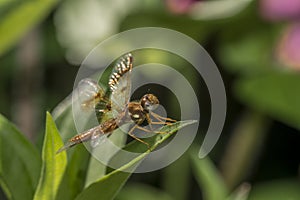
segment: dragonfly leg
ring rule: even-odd
[[[148,132],[154,132],[154,133],[159,134],[166,134],[169,132],[156,131],[156,132],[153,131],[155,130],[149,130],[140,126],[135,127],[143,131]],[[163,123],[158,123],[161,124]],[[155,125],[155,122],[154,123]]]
[[[170,125],[173,123],[171,122],[176,122],[176,120],[170,118],[166,118],[159,115],[153,112],[151,112],[151,114],[154,118],[158,120],[157,122],[152,122],[152,124],[163,124]],[[166,134],[169,132],[163,131],[158,131],[154,133],[158,134]]]
[[[165,124],[170,125],[171,123],[164,121],[158,118],[155,118],[159,121],[152,121],[149,114],[148,114],[146,118],[149,125],[151,131],[154,131],[153,127],[152,129],[152,124],[155,124],[160,125]]]
[[[174,119],[169,118],[165,117],[163,117],[153,112],[151,112],[151,115],[156,119],[161,122],[165,122],[170,124],[170,122],[176,122],[176,120]]]
[[[153,132],[153,130],[149,130],[140,126],[135,127],[141,130],[149,133]]]
[[[150,131],[154,131],[154,130],[152,126],[153,123],[151,119],[149,114],[146,114],[146,119],[150,129]],[[139,126],[137,126],[141,128],[143,128]],[[142,130],[143,129],[141,129],[141,130]]]
[[[147,145],[148,149],[150,149],[150,145],[146,142],[137,137],[133,134],[132,133],[134,130],[135,129],[139,127],[139,125],[135,125],[135,126],[131,128],[131,129],[128,133],[128,135],[135,139],[136,140],[146,145]]]
[[[146,115],[146,119],[149,125],[150,130],[144,128],[140,126],[136,126],[135,128],[137,128],[143,131],[148,132],[153,132],[157,134],[165,134],[169,132],[155,131],[154,130],[152,126],[152,124],[162,125],[164,124],[169,125],[173,124],[170,121],[174,122],[177,121],[170,118],[165,118],[155,113],[151,112],[150,115],[151,113],[153,117],[159,121],[152,121],[149,114]]]
[[[153,124],[165,124],[170,125],[172,123],[168,122],[162,121],[159,121],[155,122],[150,122]]]
[[[155,131],[151,128],[151,127],[150,125],[150,130],[147,129],[140,126],[135,127],[143,131],[148,132],[153,132],[157,134],[165,134],[169,132]],[[167,124],[164,122],[155,122],[151,121],[152,124]],[[168,123],[167,125],[169,125]]]

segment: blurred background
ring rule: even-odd
[[[75,77],[81,63],[88,53],[100,42],[117,33],[139,27],[160,27],[172,29],[185,34],[197,41],[205,48],[219,68],[226,88],[228,110],[225,126],[220,139],[209,156],[212,165],[207,170],[216,170],[228,191],[245,199],[249,193],[248,199],[300,199],[300,182],[299,178],[300,150],[300,20],[300,1],[296,0],[157,0],[66,0],[62,1],[50,0],[45,1],[29,0],[0,1],[0,112],[11,121],[34,143],[41,149],[46,111],[51,111],[66,97],[72,92]],[[133,174],[126,185],[119,194],[117,199],[171,199],[181,200],[186,199],[207,199],[208,190],[205,186],[214,180],[204,181],[192,170],[188,155],[184,154],[181,158],[169,166],[159,171],[142,174]],[[194,144],[199,146],[209,123],[210,113],[210,101],[206,87],[200,75],[196,75],[189,64],[175,55],[160,51],[146,50],[133,52],[140,62],[157,62],[171,66],[184,74],[198,93],[201,112],[201,120],[198,139]],[[172,92],[157,92],[168,111],[175,119],[178,114]],[[156,89],[153,85],[151,91]],[[141,91],[150,89],[146,87]]]

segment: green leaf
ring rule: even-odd
[[[8,121],[4,116],[0,115],[0,184],[3,190],[9,199],[22,200],[28,200],[33,198],[34,191],[37,185],[41,163],[37,149],[17,130],[15,126]]]
[[[75,148],[72,148],[67,151],[68,156],[70,157],[68,166],[66,170],[65,175],[63,179],[63,183],[59,190],[57,199],[73,199],[81,192],[83,187],[86,187],[100,178],[105,175],[106,170],[106,166],[94,158],[89,156],[89,152],[85,151],[85,147],[80,147],[83,145],[79,145]],[[52,113],[54,119],[61,134],[63,141],[66,141],[73,136],[77,132],[73,118],[72,107],[72,93],[67,97],[59,104],[55,108]],[[115,136],[113,135],[109,138],[111,139]],[[120,138],[116,138],[117,140]]]
[[[234,40],[227,41],[222,43],[218,53],[218,57],[225,68],[232,73],[236,73],[244,75],[253,75],[262,74],[276,69],[273,65],[273,56],[272,51],[274,45],[273,44],[275,40],[270,34],[270,26],[269,29],[261,28],[257,31],[253,33],[249,34],[242,34],[239,36],[235,36]]]
[[[275,180],[270,182],[257,184],[258,185],[254,185],[253,189],[250,193],[248,200],[277,200],[300,199],[300,189],[299,191],[300,185],[299,180]]]
[[[75,148],[74,148],[70,156],[67,168],[66,169],[61,183],[56,197],[56,200],[72,200],[83,190],[85,182],[87,171],[88,166],[90,157],[88,152],[83,145],[79,145]]]
[[[248,183],[244,183],[242,184],[231,194],[230,195],[226,200],[248,200],[248,197],[251,189],[251,185]]]
[[[88,152],[83,145],[79,145],[75,148],[69,149],[67,152],[69,159],[68,165],[66,169],[63,177],[62,182],[59,188],[56,199],[68,200],[72,200],[83,190],[86,179],[87,170],[89,162],[90,156]],[[52,114],[63,141],[66,141],[77,133],[74,122],[72,112],[72,99],[70,95],[62,101],[53,111]]]
[[[194,148],[191,152],[191,157],[194,175],[200,187],[203,192],[204,199],[209,200],[217,200],[226,199],[227,195],[229,194],[221,176],[213,164],[211,160],[207,157],[200,159],[198,156],[198,152]]]
[[[228,0],[220,0],[216,1],[206,1],[199,3],[194,4],[191,8],[188,13],[193,19],[198,20],[211,20],[222,19],[234,16],[238,14],[244,10],[253,0],[236,1]]]
[[[118,192],[126,182],[130,175],[130,173],[128,173],[120,171],[114,171],[116,172],[103,177],[99,180],[88,187],[81,193],[80,193],[76,199],[77,200],[96,200],[100,199],[102,200],[113,199]]]
[[[300,129],[300,93],[298,92],[300,89],[300,75],[293,73],[274,73],[263,76],[255,77],[241,80],[236,83],[235,91],[239,99],[246,104],[253,108],[270,116],[275,119],[279,120],[292,126],[296,128]]]
[[[264,115],[260,113],[247,111],[247,112],[239,114],[239,120],[235,123],[235,127],[230,136],[225,152],[222,156],[222,160],[220,161],[222,168],[222,177],[226,184],[227,188],[232,189],[242,182],[247,177],[248,173],[252,169],[254,164],[257,159],[257,154],[261,151],[261,147],[265,144],[267,134],[271,124],[269,118]]]
[[[6,11],[1,13],[0,26],[0,55],[4,54],[5,52],[20,40],[22,36],[38,23],[44,19],[48,15],[55,4],[56,4],[57,0],[28,0],[26,1],[20,1],[12,6],[6,6],[9,8],[5,10]]]
[[[91,184],[95,182],[105,175],[106,169],[106,165],[100,162],[95,158],[92,155],[90,158],[88,167],[86,176],[85,187],[87,187]]]
[[[100,162],[95,158],[92,155],[89,162],[89,167],[88,167],[86,180],[85,187],[89,186],[89,185],[98,180],[105,175],[106,171],[106,165]],[[120,130],[116,130],[110,137],[110,139],[115,145],[120,146],[124,146],[124,145],[126,141],[126,135],[121,133],[122,132],[117,132]],[[110,149],[106,149],[106,151],[110,152]]]
[[[61,152],[60,154],[56,154],[56,152],[63,144],[63,143],[57,129],[55,124],[50,114],[51,113],[47,113],[46,120],[46,131],[44,139],[42,154],[42,167],[41,174],[39,182],[34,198],[35,200],[39,200],[41,199],[46,200],[50,200],[55,199],[59,185],[61,181],[63,175],[67,164],[67,159],[66,152]]]
[[[188,120],[190,121],[185,121],[173,123],[173,125],[165,126],[160,130],[166,132],[166,134],[158,134],[153,137],[145,139],[144,141],[148,142],[151,146],[149,151],[145,145],[137,141],[134,141],[127,145],[124,149],[128,151],[145,152],[134,158],[126,164],[104,176],[96,182],[87,187],[76,199],[79,200],[83,200],[90,199],[88,200],[99,199],[104,200],[113,199],[125,183],[131,174],[124,172],[125,170],[130,171],[136,168],[141,160],[146,156],[160,144],[169,138],[173,133],[182,128],[186,126],[196,122],[195,120]],[[112,159],[119,159],[121,154],[117,153]]]
[[[170,195],[165,192],[151,186],[150,186],[143,184],[133,183],[135,184],[130,184],[125,186],[120,192],[116,198],[118,200],[141,200],[139,199],[148,200],[158,199],[161,200],[174,200],[174,199],[170,197]]]
[[[55,122],[56,125],[60,133],[63,140],[64,141],[65,141],[72,137],[77,132],[76,130],[75,123],[73,118],[72,105],[72,93],[71,93],[55,107],[51,113]]]
[[[191,184],[190,183],[190,173],[189,154],[185,153],[185,154],[180,157],[180,158],[170,165],[163,170],[163,180],[164,190],[171,196],[173,200],[181,200],[188,199],[188,196]],[[180,187],[178,187],[178,183],[182,183]]]

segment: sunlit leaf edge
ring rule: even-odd
[[[50,113],[47,111],[46,120],[46,128],[43,146],[42,153],[42,166],[40,178],[38,186],[34,196],[34,199],[38,200],[41,199],[45,200],[50,199],[50,200],[55,199],[56,194],[59,188],[59,185],[62,179],[67,163],[67,156],[65,151],[58,155],[57,156],[56,152],[63,144],[62,140]]]

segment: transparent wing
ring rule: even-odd
[[[84,110],[88,110],[90,111],[96,108],[96,106],[99,102],[103,102],[106,104],[108,104],[109,103],[105,96],[105,92],[103,88],[101,88],[99,84],[95,81],[92,79],[87,78],[82,80],[81,80],[78,85],[77,92],[78,90],[78,98],[82,109]]]
[[[131,85],[131,77],[132,65],[133,59],[131,54],[129,53],[122,57],[116,64],[111,75],[109,80],[109,84],[111,92],[111,107],[112,113],[114,117],[117,117],[119,113],[121,113],[130,99]]]
[[[106,98],[104,89],[99,86],[97,82],[89,78],[81,80],[78,85],[77,92],[77,98],[74,98],[79,100],[79,106],[75,106],[75,108],[79,107],[86,110],[95,109],[99,102],[104,102],[104,105],[106,105],[106,112],[102,112],[105,114],[104,118],[107,116],[113,115],[99,125],[71,138],[65,146],[58,150],[58,153],[68,148],[80,143],[91,140],[91,146],[95,147],[101,143],[107,137],[118,127],[117,123],[114,118],[116,118],[123,110],[126,106],[130,99],[131,85],[132,56],[130,53],[122,57],[116,64],[110,77],[109,82],[109,86],[111,90],[111,97],[110,101]],[[85,117],[80,121],[87,119],[87,117],[83,116],[79,109],[75,109],[81,117]]]
[[[93,131],[91,138],[91,146],[94,148],[100,144],[100,143],[104,142],[109,135],[111,135],[112,132],[118,128],[117,122],[114,117],[111,119],[107,120],[102,123],[101,124],[97,130]]]
[[[92,135],[90,143],[91,147],[94,148],[103,143],[104,143],[109,135],[105,134],[96,134],[96,133]]]

